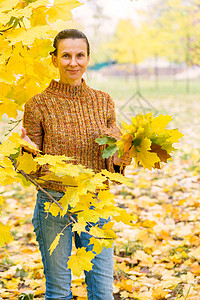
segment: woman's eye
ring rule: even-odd
[[[84,55],[85,54],[82,53],[78,54],[78,57],[83,57]]]
[[[63,57],[69,57],[69,54],[64,54]]]

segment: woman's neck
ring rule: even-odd
[[[72,86],[76,86],[81,85],[82,81],[82,78],[77,80],[64,80],[60,78],[59,82],[60,80],[60,83],[67,84]]]

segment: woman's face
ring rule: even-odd
[[[87,54],[87,45],[85,40],[83,39],[61,39],[58,44],[57,51],[57,56],[53,55],[52,56],[52,61],[55,67],[59,69],[60,76],[60,80],[62,83],[66,83],[72,85],[77,85],[81,84],[82,75],[83,75],[87,68],[89,61],[89,57]]]

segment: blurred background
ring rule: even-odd
[[[91,45],[91,60],[87,76],[87,82],[97,88],[103,89],[109,92],[115,100],[118,108],[123,112],[124,106],[129,109],[138,113],[137,107],[139,106],[141,111],[149,110],[160,111],[160,103],[154,103],[156,99],[160,99],[173,98],[173,101],[185,97],[200,94],[200,84],[199,84],[200,72],[200,2],[195,0],[109,0],[81,0],[85,4],[78,8],[73,10],[74,22],[74,26],[83,30],[89,38]]]

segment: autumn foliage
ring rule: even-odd
[[[74,7],[78,7],[81,3],[75,0],[55,0],[52,5],[46,0],[11,0],[7,1],[0,1],[0,46],[1,50],[0,63],[0,116],[6,114],[11,120],[14,126],[19,124],[21,120],[19,116],[23,109],[23,105],[30,97],[44,89],[52,78],[58,76],[51,66],[49,53],[52,49],[51,45],[53,36],[72,18],[71,11]],[[9,136],[3,137],[0,147],[0,180],[1,186],[19,184],[23,187],[29,186],[31,182],[40,189],[40,183],[44,181],[58,181],[66,187],[66,193],[58,203],[52,198],[44,204],[48,216],[49,212],[54,216],[69,214],[70,221],[74,224],[73,230],[78,232],[85,231],[88,223],[97,223],[100,218],[111,218],[118,223],[122,222],[133,228],[141,223],[144,228],[151,228],[139,234],[138,240],[151,235],[154,223],[148,220],[143,223],[138,218],[137,211],[133,210],[131,214],[116,204],[114,195],[107,188],[104,182],[108,180],[120,183],[131,189],[135,187],[132,181],[119,174],[113,174],[104,169],[97,174],[81,165],[74,165],[71,158],[64,156],[38,155],[34,157],[29,153],[20,154],[20,147],[24,146],[30,149],[30,145],[23,141],[17,133],[11,132]],[[139,161],[145,168],[151,169],[162,161],[166,162],[173,148],[172,144],[181,137],[177,130],[166,130],[166,126],[171,117],[161,116],[155,120],[150,116],[138,116],[132,121],[132,125],[122,124],[122,139],[116,143],[120,154],[128,150],[132,151],[132,155],[137,165]],[[92,260],[96,254],[100,253],[103,247],[111,247],[116,236],[113,227],[115,222],[109,222],[101,228],[93,225],[89,231],[91,235],[90,243],[93,247],[93,251],[87,251],[83,248],[77,250],[70,258],[68,266],[76,276],[80,276],[83,270],[92,270]],[[140,248],[134,258],[133,264],[139,263],[149,267],[153,265],[154,259]],[[11,241],[10,226],[0,222],[0,247]],[[164,298],[167,294],[166,288],[162,286],[151,291],[155,300]],[[39,167],[47,164],[51,173],[39,178],[35,175]],[[57,235],[49,250],[52,254],[63,234],[65,227]],[[135,292],[127,280],[120,283],[125,286],[127,293]],[[172,263],[178,263],[180,258],[174,255]],[[193,265],[194,272],[198,272],[198,266]],[[34,282],[33,289],[38,287],[38,283]],[[4,203],[4,198],[0,198],[0,205]],[[69,204],[71,208],[71,213],[68,213]],[[77,219],[74,219],[73,214],[77,214]],[[41,277],[41,270],[37,276]],[[96,190],[100,190],[97,196]],[[134,125],[138,126],[136,131]],[[15,284],[20,280],[16,279]],[[4,279],[3,283],[8,284]],[[168,235],[164,232],[163,236]],[[14,283],[11,279],[10,284]],[[120,285],[116,288],[121,289]],[[90,210],[92,205],[94,209]]]

